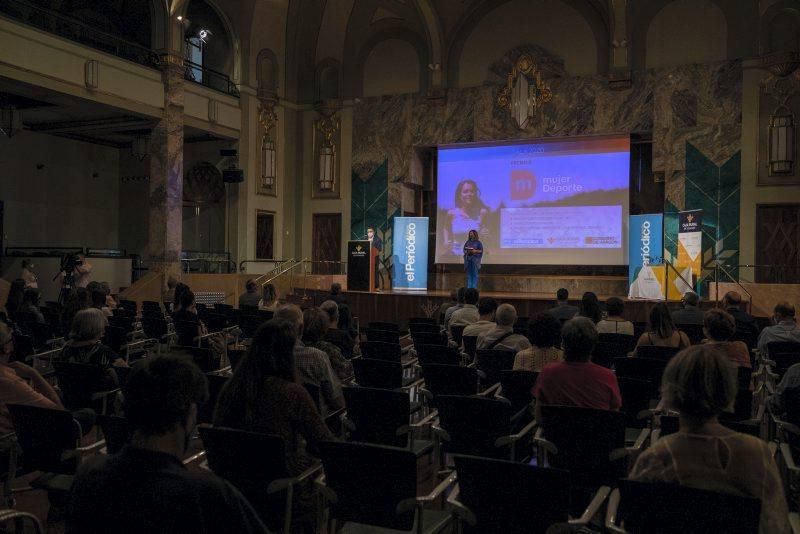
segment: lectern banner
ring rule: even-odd
[[[701,273],[702,251],[702,210],[681,211],[679,214],[678,254],[676,267],[681,271],[687,267],[691,267],[691,273],[695,276],[699,277]],[[693,280],[687,280],[689,283]]]
[[[348,242],[348,256],[347,289],[350,291],[370,291],[370,242],[367,240],[355,240]]]
[[[429,221],[427,217],[395,217],[393,232],[393,263],[394,274],[392,282],[393,289],[427,290],[428,238]]]
[[[663,214],[630,215],[629,222],[629,292],[629,298],[664,299],[664,294],[663,288],[658,279],[654,274],[651,264],[661,264],[663,254]]]

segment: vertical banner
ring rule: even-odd
[[[678,254],[676,267],[682,272],[689,268],[692,275],[696,277],[700,277],[702,265],[702,210],[680,211],[679,214]],[[686,281],[692,283],[691,279]]]
[[[663,281],[651,267],[651,263],[662,263],[663,249],[663,214],[630,215],[629,222],[629,298],[664,299]]]
[[[393,237],[393,252],[392,263],[394,272],[392,289],[427,290],[428,238],[429,219],[425,217],[403,217],[395,216],[394,220]]]

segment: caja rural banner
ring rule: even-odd
[[[393,256],[392,261],[394,273],[393,280],[393,289],[427,290],[428,238],[429,221],[427,217],[395,217],[393,232]]]
[[[687,268],[691,269],[690,273],[696,277],[700,277],[702,265],[702,210],[679,211],[678,251],[676,267],[679,271],[683,271]],[[687,277],[687,282],[692,283],[692,279]]]

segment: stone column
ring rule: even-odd
[[[161,272],[167,277],[171,275],[179,277],[181,271],[180,258],[182,247],[183,156],[184,137],[183,126],[184,98],[184,65],[182,56],[172,53],[162,55],[162,77],[164,85],[165,103],[163,116],[151,132],[150,151],[149,243],[148,263],[150,271]]]

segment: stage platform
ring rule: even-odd
[[[359,318],[360,326],[365,326],[371,321],[382,321],[397,322],[402,328],[406,328],[409,317],[429,317],[444,302],[449,301],[449,291],[443,290],[411,291],[384,290],[376,293],[353,291],[342,291],[348,300],[352,313]],[[515,306],[518,316],[532,317],[547,310],[555,305],[554,293],[482,291],[480,296],[494,298],[500,303],[508,302]],[[650,309],[657,301],[631,300],[624,298],[625,306],[625,318],[635,322],[646,322]],[[305,293],[310,300],[309,304],[318,305],[328,297],[328,291],[307,289]],[[578,306],[581,294],[575,294],[569,300],[571,304]],[[701,308],[706,309],[714,306],[714,302],[701,300]],[[601,303],[611,296],[620,296],[598,294]],[[669,303],[670,308],[677,309],[680,303]],[[295,295],[302,295],[304,290],[297,288]]]

